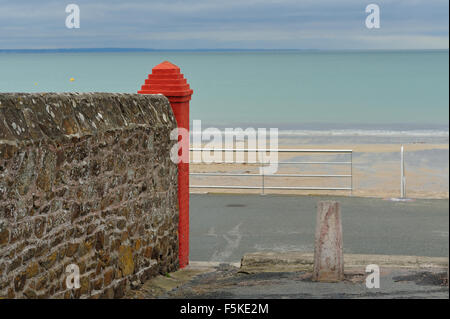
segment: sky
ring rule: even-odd
[[[106,48],[192,49],[314,49],[331,50],[356,49],[449,49],[449,0],[338,0],[126,0],[58,0],[0,0],[0,49]],[[364,9],[373,2],[380,7],[380,29],[368,29],[365,24],[367,14]],[[69,3],[77,4],[80,9],[80,28],[68,29],[65,24],[68,14],[64,10]]]

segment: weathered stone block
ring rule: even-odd
[[[35,276],[39,273],[39,266],[37,262],[32,262],[26,269],[26,274],[27,278],[31,278]]]
[[[133,274],[135,266],[134,264],[133,255],[133,251],[131,247],[127,246],[120,246],[119,249],[119,267],[122,272],[122,275],[125,276],[132,274]]]
[[[36,281],[36,287],[35,287],[38,291],[46,288],[47,286],[48,278],[47,274],[42,275],[44,276],[39,277]]]
[[[41,264],[45,269],[49,269],[55,264],[57,260],[59,255],[59,251],[55,250],[55,251],[46,257],[41,263]]]
[[[108,269],[110,270],[105,271],[104,276],[104,287],[109,286],[114,278],[114,270],[112,269]]]
[[[22,291],[25,286],[26,280],[26,273],[23,273],[23,272],[19,274],[14,278],[14,288],[16,292]]]
[[[79,247],[79,243],[68,243],[67,248],[65,254],[68,257],[72,257],[77,251]]]

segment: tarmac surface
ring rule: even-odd
[[[309,252],[314,251],[314,238],[317,202],[323,200],[335,200],[341,202],[344,244],[344,253],[444,257],[449,257],[449,200],[432,200],[420,199],[403,202],[372,198],[316,196],[266,195],[190,194],[190,261],[239,262],[244,254],[254,252],[265,251],[284,252],[288,251]]]

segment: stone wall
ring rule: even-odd
[[[166,273],[178,269],[178,242],[177,165],[170,160],[170,150],[175,142],[170,140],[170,131],[177,126],[168,99],[159,95],[117,94],[103,93],[49,93],[35,94],[7,93],[0,95],[0,298],[119,298],[129,288],[159,273]],[[76,264],[80,270],[80,289],[66,289],[66,266]]]

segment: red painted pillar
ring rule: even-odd
[[[183,128],[189,131],[189,102],[193,93],[187,81],[180,72],[180,68],[172,63],[166,61],[153,68],[152,73],[149,75],[138,94],[164,94],[169,100],[179,128]],[[178,165],[178,191],[179,213],[179,261],[181,269],[189,263],[189,163],[180,162]],[[189,149],[183,151],[189,152]],[[189,146],[189,139],[187,143]]]

